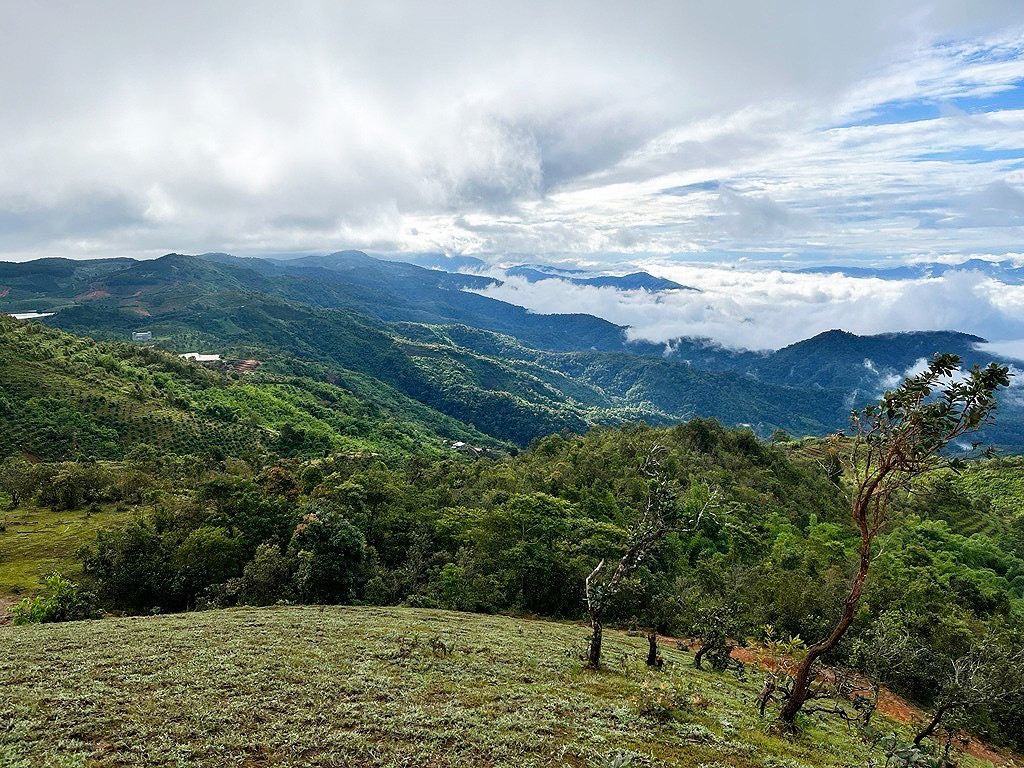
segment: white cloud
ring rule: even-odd
[[[95,3],[56,6],[9,3],[0,8],[5,45],[0,46],[0,256],[152,255],[170,250],[287,251],[352,247],[492,253],[596,254],[737,251],[863,255],[1006,251],[1021,240],[1016,202],[1024,172],[1008,158],[919,161],[920,151],[1008,150],[1024,146],[1024,112],[993,107],[968,113],[950,100],[995,98],[1024,78],[1019,2],[874,1],[851,5],[793,0],[787,3],[497,3],[464,1],[440,5],[409,2],[178,5]],[[916,99],[942,103],[944,118],[897,125],[834,127],[884,110],[886,102]],[[711,182],[693,195],[665,195],[664,189]]]
[[[1002,341],[990,342],[980,345],[980,348],[1001,356],[1024,361],[1024,338]]]
[[[959,330],[995,340],[1024,339],[1024,286],[1006,285],[971,271],[951,271],[938,278],[901,281],[786,272],[779,270],[682,265],[648,262],[641,265],[653,273],[702,290],[698,293],[682,291],[653,293],[574,285],[556,279],[532,283],[513,277],[481,293],[542,313],[588,312],[628,327],[631,338],[662,342],[682,336],[704,337],[734,348],[761,349],[777,348],[834,328],[862,334],[917,330]]]

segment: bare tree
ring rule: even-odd
[[[816,662],[839,644],[852,623],[862,594],[872,559],[872,548],[876,538],[889,521],[892,501],[909,490],[916,479],[940,467],[950,465],[941,453],[947,446],[990,421],[996,406],[995,391],[1010,384],[1008,368],[993,363],[983,369],[976,366],[964,376],[960,376],[960,358],[949,353],[934,356],[925,372],[908,378],[896,389],[885,393],[879,402],[851,415],[853,436],[837,436],[832,442],[851,486],[848,495],[852,519],[860,535],[857,571],[836,624],[828,636],[810,646],[797,667],[780,712],[780,720],[791,724],[810,696]]]
[[[611,599],[622,587],[624,583],[670,532],[683,533],[696,530],[715,503],[717,496],[705,485],[691,485],[681,504],[679,491],[675,480],[668,476],[662,465],[662,458],[667,449],[655,443],[649,450],[640,468],[640,474],[648,479],[649,491],[639,518],[629,531],[626,550],[612,570],[606,568],[607,560],[603,558],[585,579],[585,599],[592,630],[587,659],[587,666],[597,670],[600,666],[604,615]]]
[[[854,641],[850,654],[852,662],[856,664],[864,675],[869,694],[861,700],[854,696],[853,703],[861,709],[863,726],[869,725],[878,705],[881,683],[893,680],[927,656],[927,650],[908,628],[903,614],[894,611],[883,613],[863,636]]]

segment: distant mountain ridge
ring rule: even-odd
[[[846,276],[860,278],[874,278],[888,280],[921,279],[939,277],[949,272],[974,271],[1008,284],[1019,285],[1024,284],[1024,266],[1010,260],[994,261],[979,259],[971,259],[957,263],[941,263],[937,262],[903,265],[892,267],[826,266],[802,268],[788,271],[800,274],[840,274]]]
[[[494,283],[494,277],[445,271],[374,258],[358,250],[271,261],[210,253],[201,257],[173,254],[154,260],[43,261],[0,265],[0,312],[44,310],[57,313],[43,323],[99,338],[127,340],[134,330],[151,330],[157,343],[176,351],[227,352],[272,362],[266,370],[316,376],[324,380],[373,382],[499,440],[525,444],[534,437],[560,430],[582,431],[595,424],[642,420],[661,425],[693,416],[714,416],[729,425],[746,424],[765,436],[778,427],[801,434],[819,434],[843,427],[850,406],[873,398],[923,359],[939,351],[959,353],[968,365],[995,357],[979,348],[982,338],[950,331],[859,336],[836,329],[770,353],[726,349],[705,339],[681,338],[666,344],[627,341],[626,328],[590,315],[543,315],[473,292]],[[1024,410],[1009,399],[993,437],[1000,445],[1024,447]]]
[[[561,280],[576,285],[598,287],[609,287],[621,290],[643,290],[651,292],[672,291],[690,291],[699,292],[700,289],[685,285],[641,271],[619,276],[615,275],[599,275],[591,277],[580,277],[575,274],[587,274],[579,270],[569,271],[523,265],[505,268],[506,275],[524,278],[531,283],[547,280]]]

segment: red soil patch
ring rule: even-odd
[[[883,686],[879,693],[877,711],[897,722],[909,724],[924,725],[930,717],[922,710]],[[1022,760],[1021,756],[1007,752],[1002,754],[975,737],[964,734],[960,747],[963,751],[977,758],[990,761],[997,766],[1015,766]],[[762,648],[748,648],[736,648],[731,655],[746,664],[752,664],[770,669],[777,669],[783,661],[788,661],[771,656]]]
[[[10,595],[4,595],[0,594],[0,626],[4,626],[13,622],[13,617],[10,609],[20,601]]]
[[[236,363],[231,366],[233,370],[242,373],[251,373],[262,364],[260,361],[253,359],[248,359]]]

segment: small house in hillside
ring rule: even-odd
[[[217,354],[205,354],[194,352],[180,354],[179,357],[198,363],[218,363],[222,361],[221,355]]]
[[[131,335],[132,342],[144,342],[151,341],[153,337],[152,331],[141,331],[137,332],[133,332]]]

